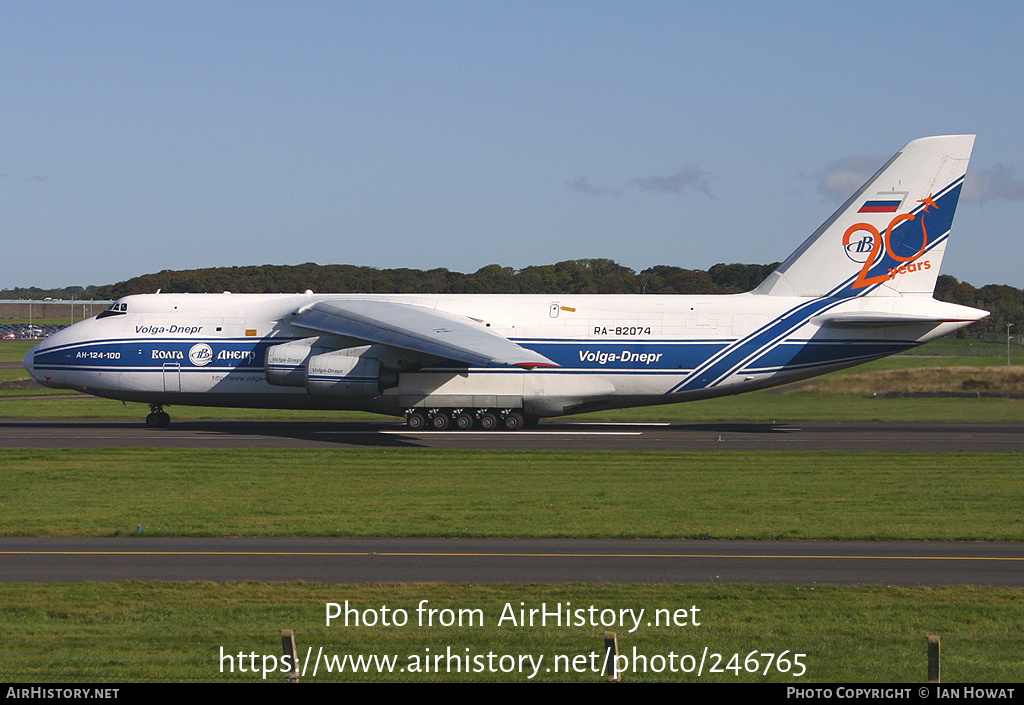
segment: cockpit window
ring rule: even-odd
[[[97,316],[97,319],[100,319],[112,316],[127,314],[128,305],[124,302],[115,302],[104,311]]]

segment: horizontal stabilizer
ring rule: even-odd
[[[899,315],[883,312],[874,313],[868,312],[829,315],[820,317],[811,321],[825,326],[841,328],[867,328],[938,324],[954,322],[974,322],[977,318],[938,318],[927,316]]]
[[[323,333],[346,336],[374,343],[379,343],[478,366],[535,367],[558,367],[556,363],[534,351],[524,348],[469,318],[418,306],[386,301],[348,299],[326,302],[320,302],[300,311],[290,323],[295,326]]]

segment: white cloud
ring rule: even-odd
[[[617,196],[622,195],[620,191],[613,188],[601,186],[597,186],[591,183],[588,177],[584,176],[580,176],[575,179],[567,183],[567,188],[572,191],[598,197],[611,196]]]
[[[1002,164],[998,164],[987,171],[968,170],[961,197],[964,203],[982,203],[994,200],[1024,200],[1024,179],[1016,177],[1014,168]],[[848,157],[833,162],[823,172],[817,188],[820,193],[837,202],[845,201],[849,197],[873,175],[884,162],[882,157]]]
[[[833,162],[826,168],[821,177],[817,189],[820,193],[837,202],[844,202],[858,190],[885,162],[885,157],[865,156],[842,158]]]
[[[1015,177],[1014,168],[1001,164],[996,164],[992,169],[981,172],[969,170],[966,177],[961,197],[965,203],[982,203],[993,200],[1024,200],[1024,179]]]
[[[663,193],[684,194],[690,190],[701,192],[709,197],[713,197],[709,184],[709,173],[691,166],[681,170],[671,175],[665,176],[657,175],[633,179],[632,183],[644,191]]]

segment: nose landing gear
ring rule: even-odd
[[[146,425],[151,428],[163,428],[168,426],[170,422],[170,415],[163,411],[163,406],[158,404],[150,404],[151,413],[145,419]]]

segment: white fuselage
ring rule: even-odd
[[[116,399],[154,404],[315,409],[361,409],[399,416],[414,408],[517,408],[536,418],[590,410],[677,402],[739,393],[789,382],[896,353],[951,332],[983,316],[985,312],[936,301],[929,296],[821,298],[748,294],[726,295],[262,295],[226,294],[152,294],[123,297],[123,312],[85,320],[48,338],[25,356],[26,367],[40,383]],[[291,325],[290,318],[313,303],[346,300],[354,297],[416,306],[466,317],[558,364],[551,368],[479,367],[434,358],[396,369],[394,383],[376,393],[363,395],[319,393],[304,386],[279,386],[266,381],[267,350],[276,345],[310,338],[310,331]],[[922,324],[831,326],[835,318],[867,313],[922,318]],[[390,361],[363,341],[334,341],[332,345]]]

